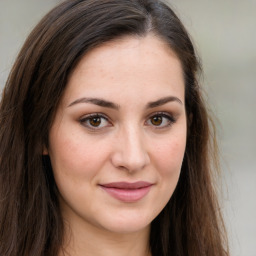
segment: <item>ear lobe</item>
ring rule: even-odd
[[[49,155],[48,149],[47,149],[45,145],[43,146],[43,150],[42,154],[45,155]]]

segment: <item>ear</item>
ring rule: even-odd
[[[43,150],[42,154],[45,155],[49,155],[48,149],[47,149],[45,145],[43,146]]]

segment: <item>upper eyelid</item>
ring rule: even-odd
[[[112,126],[112,123],[106,115],[101,113],[92,113],[90,114],[84,115],[80,118],[79,119],[80,124],[87,128],[88,130],[93,131],[95,132],[100,131],[109,126]],[[95,126],[95,127],[87,123],[90,119],[91,118],[96,118],[94,117],[99,117],[105,119],[105,120],[108,124],[108,125],[101,127],[99,127]]]
[[[167,116],[171,118],[176,119],[174,114],[171,113],[166,111],[158,111],[153,113],[152,113],[147,116],[147,119],[157,115]]]
[[[105,119],[105,121],[106,121],[110,124],[112,125],[113,124],[110,118],[104,114],[100,113],[90,113],[92,114],[83,115],[83,116],[79,118],[79,121],[81,124],[87,121],[91,118],[98,117]]]
[[[81,120],[86,119],[92,117],[101,117],[109,121],[110,119],[108,116],[102,113],[98,112],[94,113],[92,113],[84,115],[78,119]]]
[[[111,122],[112,119],[107,115],[101,112],[94,112],[96,113],[92,113],[86,114],[80,117],[79,120],[81,120],[92,117],[101,117]],[[175,115],[174,114],[167,111],[158,111],[148,114],[145,118],[146,120],[156,115],[161,115],[170,117],[174,119],[176,119]]]
[[[98,116],[98,117],[102,117],[108,120],[111,120],[111,118],[107,115],[103,113],[99,112],[94,112],[96,113],[92,113],[86,114],[79,118],[81,120],[86,118]],[[171,113],[166,111],[156,111],[158,112],[154,112],[147,115],[146,118],[147,119],[153,116],[158,115],[165,115],[171,117],[175,118],[173,117],[175,116]]]
[[[165,111],[159,112],[157,112],[153,113],[147,117],[146,121],[144,122],[147,123],[150,119],[151,118],[155,116],[162,116],[167,119],[170,124],[169,125],[161,126],[157,127],[159,126],[154,126],[154,125],[152,126],[156,129],[163,129],[167,127],[172,125],[172,124],[176,123],[176,122],[178,118],[179,117],[175,116],[171,113]]]

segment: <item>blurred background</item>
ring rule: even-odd
[[[223,209],[230,240],[231,251],[233,256],[256,256],[256,112],[256,0],[217,0],[213,1],[197,0],[169,0],[169,2],[186,26],[193,39],[204,68],[204,76],[202,81],[208,96],[208,102],[219,121],[217,124],[220,146],[223,175]],[[57,0],[0,0],[0,90],[2,90],[15,58],[27,35],[44,14],[61,1]]]

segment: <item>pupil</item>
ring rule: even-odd
[[[91,119],[90,120],[90,124],[93,126],[99,126],[101,123],[101,118],[99,117],[95,117]]]
[[[152,121],[152,124],[157,126],[161,125],[162,121],[162,117],[160,116],[155,116],[154,118],[153,116],[151,123]]]

